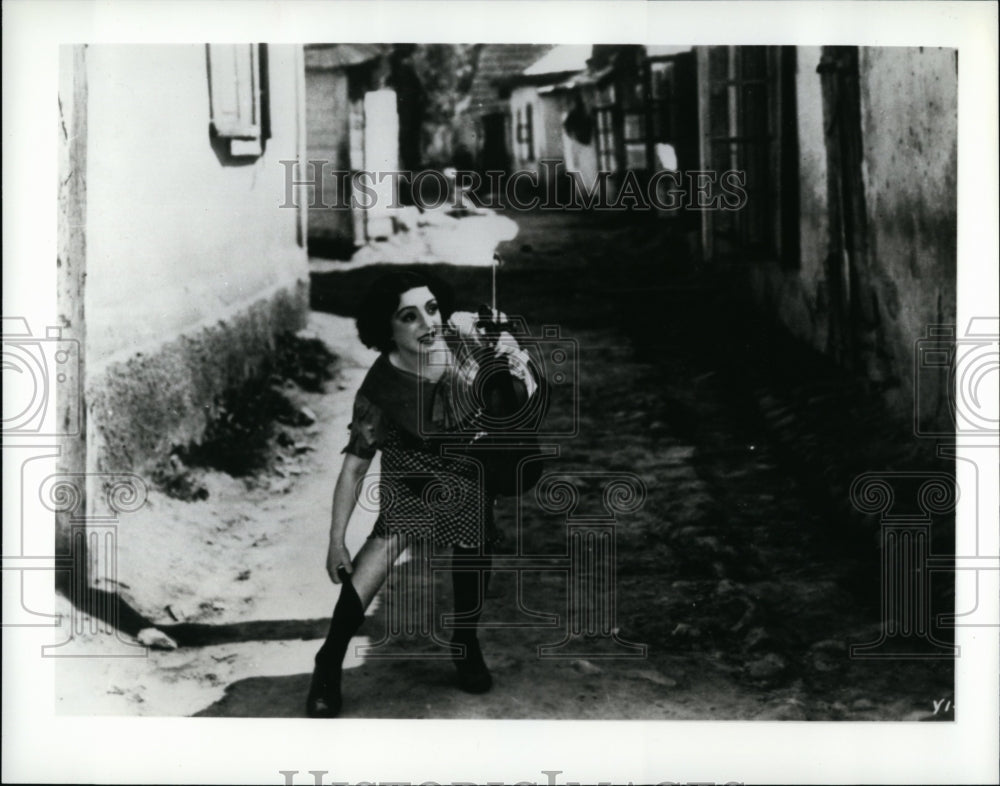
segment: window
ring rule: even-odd
[[[267,88],[267,45],[247,44],[208,44],[207,48],[210,106],[210,122],[213,135],[223,143],[230,156],[258,156],[262,154],[265,140],[270,136]]]
[[[627,111],[624,115],[623,139],[626,157],[625,165],[627,169],[641,170],[647,168],[648,164],[646,137],[646,111],[633,112]]]
[[[648,168],[647,126],[649,110],[645,92],[645,85],[640,72],[629,71],[621,91],[622,99],[622,139],[625,157],[625,168],[632,170],[643,170]]]
[[[595,106],[596,135],[598,166],[599,171],[618,172],[618,167],[615,146],[614,121],[615,113],[615,90],[613,84],[609,84],[597,90]]]
[[[517,121],[516,140],[518,148],[518,158],[522,161],[535,161],[533,137],[533,105],[529,103],[517,110]]]
[[[718,173],[735,170],[745,173],[746,206],[737,211],[713,211],[711,218],[711,241],[716,255],[739,251],[778,255],[791,259],[797,256],[796,237],[791,230],[797,226],[796,202],[797,188],[794,88],[795,47],[724,46],[709,48],[707,60],[708,93],[707,139],[708,167]]]

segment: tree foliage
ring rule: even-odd
[[[416,80],[409,80],[420,87],[410,87],[411,100],[420,106],[411,108],[420,127],[419,158],[425,165],[445,165],[452,162],[463,124],[462,112],[476,72],[481,44],[416,44],[397,49],[396,72],[408,71]],[[408,81],[400,77],[398,82]]]

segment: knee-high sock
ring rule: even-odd
[[[360,627],[364,619],[364,608],[350,578],[346,577],[342,582],[340,594],[334,610],[329,630],[325,641],[316,656],[316,663],[329,668],[333,667],[340,668],[351,639]]]
[[[462,567],[458,562],[461,558],[481,557],[480,562],[491,562],[491,556],[485,548],[482,554],[479,548],[467,548],[456,546],[453,549],[453,558],[452,577],[455,614],[461,616],[455,621],[457,626],[454,632],[454,639],[474,639],[476,635],[476,626],[481,616],[490,577],[490,564],[480,567]]]

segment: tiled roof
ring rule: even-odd
[[[589,68],[584,71],[574,74],[559,82],[538,88],[539,94],[549,94],[591,85],[599,85],[614,72],[614,66],[609,65],[599,68]]]
[[[391,46],[383,44],[306,44],[305,48],[305,65],[307,69],[335,69],[364,63],[388,52]]]
[[[484,46],[480,53],[476,72],[470,91],[468,112],[474,115],[482,115],[502,111],[506,108],[506,99],[499,98],[496,81],[518,75],[526,68],[552,49],[554,45],[546,44],[489,44]]]
[[[571,44],[556,46],[523,71],[524,76],[535,76],[582,71],[587,68],[587,62],[591,55],[592,46],[588,44],[584,45]]]

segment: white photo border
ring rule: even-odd
[[[284,783],[280,770],[299,770],[295,783],[311,783],[310,770],[328,770],[325,782],[550,782],[547,770],[557,782],[910,782],[933,783],[995,782],[998,756],[998,629],[956,628],[962,655],[956,663],[957,720],[951,723],[452,721],[348,721],[108,718],[75,718],[54,716],[52,661],[38,656],[50,630],[8,628],[3,630],[3,781],[138,783]],[[959,325],[973,316],[997,315],[997,6],[989,3],[810,2],[328,2],[13,2],[3,7],[4,314],[24,314],[32,324],[55,324],[57,64],[59,44],[111,42],[160,43],[263,40],[270,42],[614,42],[704,44],[857,44],[877,46],[942,46],[959,48]],[[998,573],[982,575],[979,601],[993,604],[988,617],[997,619]],[[996,487],[984,489],[979,510],[997,511]],[[960,533],[971,509],[964,502],[958,512]],[[13,519],[5,501],[4,527]],[[4,581],[5,610],[10,598]]]

